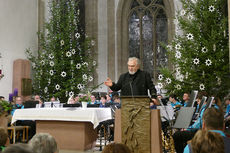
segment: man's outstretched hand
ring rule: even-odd
[[[107,79],[104,83],[106,86],[111,87],[113,84],[111,79],[109,78],[107,78]]]

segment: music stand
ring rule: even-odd
[[[214,97],[209,97],[207,101],[207,103],[205,109],[206,110],[208,108],[210,108],[214,99]]]
[[[186,106],[187,107],[193,107],[197,96],[198,92],[197,90],[193,90],[191,93],[189,101]]]
[[[39,104],[39,101],[25,101],[24,106],[24,108],[36,108],[36,104]]]
[[[174,114],[175,114],[173,108],[170,106],[157,106],[157,109],[160,109],[161,120],[164,122],[165,121],[170,121],[174,119],[175,119]]]
[[[182,107],[179,112],[178,116],[174,125],[173,124],[173,128],[186,128],[184,129],[188,128],[192,120],[193,115],[195,110],[195,107]]]
[[[200,114],[201,110],[201,109],[205,104],[205,100],[206,102],[207,98],[206,96],[203,96],[201,101],[197,112]]]

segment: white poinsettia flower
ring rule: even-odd
[[[185,36],[190,40],[192,40],[194,36],[192,35],[194,34],[189,33]]]
[[[75,36],[77,39],[80,38],[80,33],[76,33]]]
[[[183,82],[184,80],[184,75],[181,74],[179,78],[179,81]]]
[[[193,61],[194,64],[197,65],[199,64],[199,59],[197,58],[196,57]]]
[[[172,46],[171,45],[167,45],[167,48],[170,50],[172,50]]]
[[[217,77],[217,84],[220,85],[221,85],[221,78],[219,77]]]
[[[78,84],[77,87],[80,91],[82,88],[82,84]]]
[[[72,55],[70,51],[67,51],[66,54],[67,57],[71,57],[71,55]]]
[[[32,67],[35,68],[36,66],[36,64],[34,63],[32,63]]]
[[[212,65],[212,61],[209,59],[208,58],[205,62],[205,63],[207,66],[211,66]]]
[[[196,0],[190,0],[194,3],[196,3],[198,1]]]
[[[75,49],[71,49],[73,50],[71,51],[73,55],[77,52],[76,51]]]
[[[158,78],[160,81],[163,80],[163,75],[161,73],[158,77]]]
[[[181,49],[181,45],[180,44],[176,44],[175,47],[176,51],[177,50]]]
[[[91,45],[94,46],[95,45],[95,41],[93,40],[91,40]]]
[[[160,90],[161,89],[163,88],[163,84],[162,83],[158,83],[157,86]]]
[[[72,91],[69,92],[69,97],[70,97],[74,96],[74,92]]]
[[[176,84],[175,87],[177,90],[181,90],[181,85],[180,84]]]
[[[51,65],[49,66],[54,66],[54,62],[52,61],[51,60],[49,64]]]
[[[85,62],[81,65],[86,65],[88,68],[88,64],[89,63]]]
[[[171,83],[171,79],[170,78],[166,78],[166,83],[169,84]]]
[[[210,8],[208,8],[210,12],[212,12],[216,9],[215,8],[212,4],[211,6],[208,7]]]
[[[205,47],[204,48],[203,46],[201,51],[204,53],[205,53],[209,50]]]
[[[41,62],[42,65],[45,65],[45,61],[43,59]]]
[[[177,51],[176,52],[175,57],[178,59],[182,58],[181,57],[181,52]]]
[[[47,93],[48,91],[48,87],[45,87],[44,89],[44,93]]]
[[[183,17],[186,13],[186,12],[183,8],[180,13]]]
[[[83,74],[82,78],[85,80],[87,80],[87,78],[88,78],[86,74]]]
[[[77,69],[80,69],[81,68],[81,64],[79,62],[76,66]]]
[[[53,70],[49,70],[51,71],[49,72],[52,77],[54,73],[54,71]]]
[[[205,88],[204,84],[200,84],[199,88],[201,89],[199,90],[204,90]]]
[[[62,47],[64,44],[64,40],[61,40],[60,43]]]
[[[62,71],[61,74],[62,77],[66,77],[67,73],[66,75],[66,72]]]
[[[194,18],[195,17],[191,14],[189,14],[188,18],[189,20],[193,20]]]
[[[89,82],[93,81],[93,77],[91,76],[90,75],[88,80],[91,81]]]
[[[93,61],[93,66],[95,66],[97,64],[96,61]]]
[[[58,90],[60,89],[60,85],[58,84],[57,83],[55,87],[57,91]]]
[[[49,54],[49,58],[52,59],[54,58],[54,56],[51,52],[51,54]]]

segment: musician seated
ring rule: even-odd
[[[169,97],[169,101],[171,102],[171,105],[175,111],[177,111],[181,108],[179,107],[182,107],[182,104],[177,100],[177,96],[175,94],[171,94]]]
[[[225,147],[223,147],[225,151],[223,152],[228,153],[230,152],[230,140],[226,135],[224,132],[224,116],[221,110],[214,107],[210,108],[208,108],[204,113],[203,117],[202,130],[208,131],[210,132],[217,133],[221,136],[224,143],[223,146]],[[185,153],[189,153],[193,152],[193,153],[198,149],[198,150],[202,148],[194,148],[196,147],[192,146],[192,145],[197,142],[197,141],[193,143],[193,141],[192,139],[192,143],[189,144],[185,147],[184,152]],[[214,145],[213,144],[209,144],[205,142],[201,142],[201,144],[207,144],[205,148],[210,148]],[[211,142],[213,140],[207,140],[207,142]],[[196,137],[193,138],[196,139]],[[200,146],[203,147],[205,146]],[[202,152],[201,150],[200,152]],[[210,146],[207,146],[208,145]]]

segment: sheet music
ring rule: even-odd
[[[171,120],[175,119],[174,114],[175,114],[174,110],[171,105],[167,105],[169,106],[157,106],[157,109],[161,109],[160,110],[161,119],[163,122],[167,120]]]

